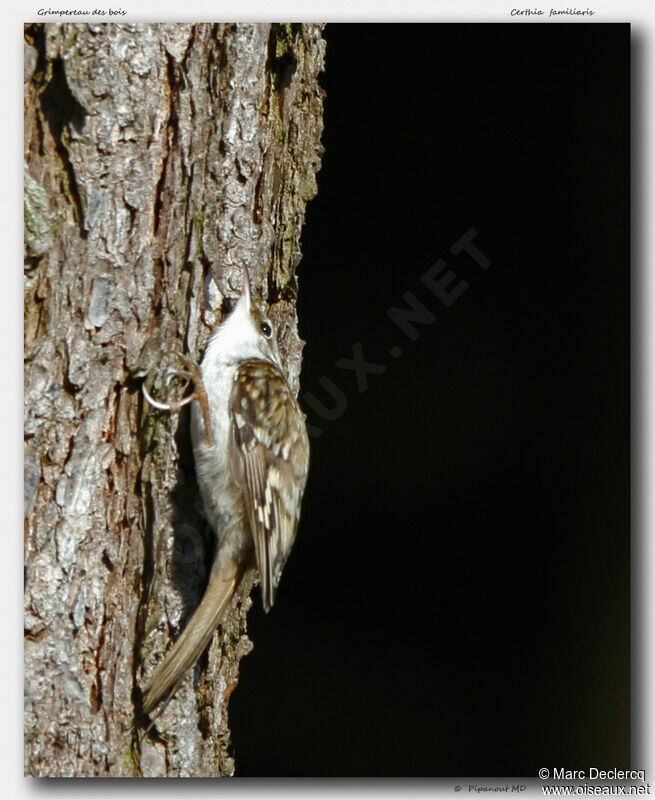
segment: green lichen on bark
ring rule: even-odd
[[[32,256],[40,256],[47,252],[52,245],[55,226],[51,218],[47,195],[45,189],[30,176],[26,163],[24,173],[24,242],[27,255]]]

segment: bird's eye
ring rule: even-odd
[[[263,334],[268,338],[270,338],[272,331],[271,327],[267,322],[263,322],[260,324],[260,328]]]

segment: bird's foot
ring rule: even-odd
[[[142,385],[142,393],[149,404],[154,408],[172,413],[178,412],[185,406],[195,401],[199,403],[202,410],[206,436],[208,443],[213,441],[210,422],[209,405],[200,367],[193,361],[179,352],[177,356],[185,369],[169,368],[166,372],[165,383],[168,387],[174,378],[181,378],[184,382],[182,390],[183,396],[191,384],[193,384],[193,391],[179,400],[172,402],[162,402],[152,397],[149,387],[151,381],[145,380]]]

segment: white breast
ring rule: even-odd
[[[215,532],[220,535],[229,517],[233,516],[236,511],[235,489],[230,472],[229,453],[232,433],[231,429],[230,398],[237,367],[224,364],[217,360],[210,344],[201,365],[202,376],[208,400],[213,441],[209,443],[206,439],[203,412],[198,402],[192,403],[191,434],[197,479],[207,516]]]

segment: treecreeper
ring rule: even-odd
[[[196,473],[206,515],[217,538],[216,553],[205,593],[190,622],[157,668],[144,695],[143,709],[148,715],[165,699],[171,696],[184,674],[199,658],[217,628],[243,575],[255,565],[259,572],[264,610],[268,612],[275,601],[275,592],[296,535],[309,464],[309,445],[304,416],[287,381],[272,323],[253,299],[248,273],[244,267],[242,292],[232,311],[217,326],[199,366],[183,356],[184,369],[175,372],[193,383],[193,392],[179,402],[167,404],[153,399],[145,382],[142,388],[147,401],[156,408],[174,412],[191,403],[191,434]]]

